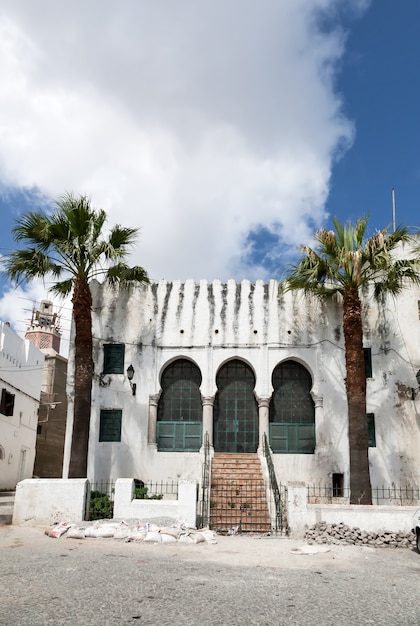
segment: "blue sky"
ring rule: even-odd
[[[130,1],[116,7],[115,2],[87,3],[77,0],[68,7],[49,0],[40,0],[35,8],[30,0],[3,0],[0,7],[0,203],[1,214],[0,255],[12,246],[10,231],[15,216],[30,208],[40,208],[65,190],[86,194],[108,213],[110,222],[141,227],[141,237],[131,259],[147,268],[152,279],[270,278],[295,255],[298,243],[305,243],[319,226],[329,226],[334,215],[344,222],[369,213],[371,230],[392,224],[391,188],[395,187],[397,223],[418,226],[417,205],[420,189],[419,123],[420,89],[417,78],[420,54],[420,4],[415,0],[324,0],[262,0],[258,3],[235,0],[180,0],[175,6],[168,0],[153,4]],[[0,318],[12,320],[17,331],[23,332],[28,307],[47,293],[42,285],[14,292],[5,281],[0,282]]]

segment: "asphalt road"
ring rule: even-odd
[[[217,544],[182,545],[178,543],[155,545],[106,539],[54,539],[44,536],[42,528],[0,526],[0,624],[10,626],[52,626],[176,625],[306,625],[420,625],[420,556],[411,549],[380,549],[351,546],[331,546],[328,552],[304,554],[308,547],[304,542],[264,537],[217,537]]]

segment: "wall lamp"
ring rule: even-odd
[[[412,399],[413,401],[416,397],[416,396],[420,389],[420,369],[416,374],[416,381],[417,379],[418,386],[417,388],[413,388],[411,389],[412,393]]]
[[[127,369],[127,377],[131,386],[132,394],[134,397],[136,394],[136,383],[133,383],[132,380],[134,376],[135,371],[131,363],[130,365]]]

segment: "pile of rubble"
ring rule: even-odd
[[[305,538],[309,544],[336,544],[365,545],[375,547],[415,547],[415,536],[413,532],[406,533],[402,532],[392,532],[388,531],[370,532],[364,531],[357,527],[350,527],[343,523],[338,523],[328,524],[325,522],[319,522],[311,527],[305,534]]]
[[[69,522],[62,522],[56,523],[45,530],[46,535],[53,538],[83,539],[88,538],[112,538],[127,541],[139,541],[153,543],[172,543],[177,542],[190,544],[207,543],[216,543],[215,533],[207,528],[199,530],[187,526],[181,522],[175,522],[166,519],[162,524],[132,520],[126,521],[99,521],[82,525]]]

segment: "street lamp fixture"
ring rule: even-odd
[[[127,369],[127,377],[131,386],[132,394],[134,397],[136,394],[136,383],[133,383],[132,380],[134,376],[135,371],[131,363],[130,365]]]
[[[416,396],[420,389],[420,369],[416,374],[416,379],[418,384],[417,388],[412,388],[412,399],[413,401],[416,397]]]

